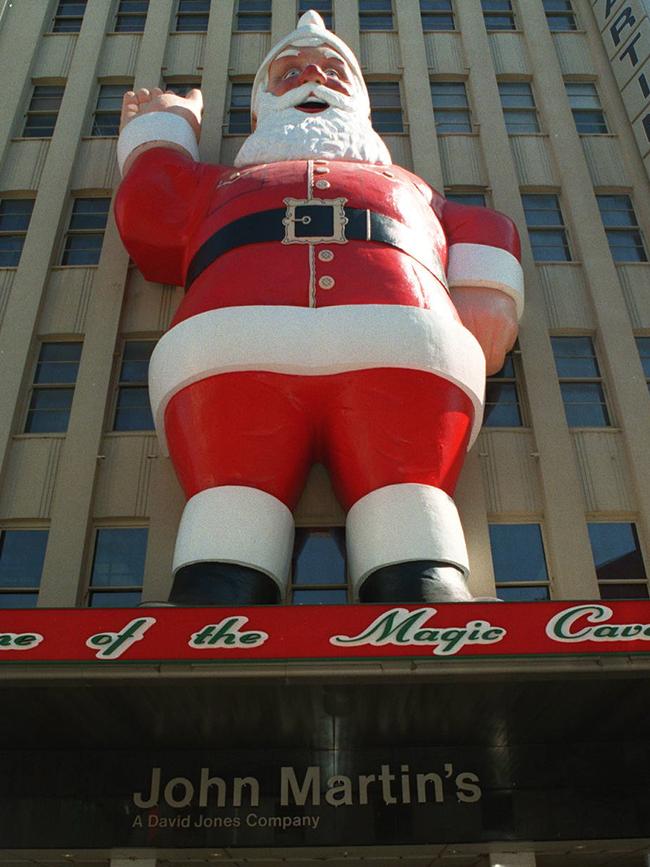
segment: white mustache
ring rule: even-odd
[[[310,83],[306,83],[278,97],[273,95],[273,100],[268,102],[268,107],[275,111],[280,111],[297,106],[306,101],[308,97],[312,96],[332,107],[347,111],[354,111],[356,107],[355,99],[321,85]]]

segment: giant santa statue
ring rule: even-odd
[[[355,595],[362,602],[469,601],[467,548],[452,495],[465,453],[479,430],[486,373],[497,372],[514,340],[523,299],[518,237],[511,220],[493,211],[450,202],[415,175],[392,164],[385,145],[371,127],[368,95],[356,56],[311,11],[271,51],[259,69],[252,88],[253,133],[245,140],[233,167],[198,162],[202,96],[194,90],[185,99],[157,89],[126,93],[118,155],[124,178],[117,194],[115,213],[128,252],[148,280],[184,285],[187,291],[170,328],[157,345],[150,364],[150,392],[158,433],[188,498],[177,536],[171,602],[182,605],[271,603],[281,600],[289,579],[293,537],[292,513],[312,462],[324,462],[345,512],[349,571]]]

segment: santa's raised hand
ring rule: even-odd
[[[196,144],[200,138],[203,101],[201,90],[191,89],[184,98],[171,91],[164,91],[158,87],[150,89],[144,88],[126,92],[123,98],[120,125],[120,133],[129,127],[129,132],[136,136],[134,121],[138,122],[148,114],[163,113],[180,118],[189,125],[188,133],[192,136],[184,147],[174,140],[145,141],[132,152],[122,168],[125,175],[137,156],[150,148],[162,145],[186,152],[191,152],[196,149]],[[177,123],[171,119],[169,123]]]

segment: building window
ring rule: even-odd
[[[19,263],[34,204],[34,199],[9,199],[0,200],[0,267],[17,267]]]
[[[371,119],[374,129],[380,134],[400,132],[404,132],[399,82],[369,82],[367,86],[371,105]]]
[[[393,21],[392,0],[359,0],[359,26],[361,31],[376,30],[393,30]]]
[[[97,530],[88,597],[88,607],[133,607],[138,605],[141,599],[148,530],[144,528],[108,528]]]
[[[571,253],[557,194],[521,194],[522,201],[525,213],[529,237],[535,261],[571,261]]]
[[[568,426],[572,428],[591,427],[605,427],[610,425],[610,417],[605,398],[599,366],[592,339],[587,336],[552,337],[551,340]]]
[[[644,336],[635,338],[641,362],[646,379],[648,390],[650,393],[650,337]]]
[[[577,29],[575,17],[570,0],[543,0],[543,6],[549,27],[551,31],[573,31]]]
[[[231,85],[231,93],[228,122],[228,132],[232,134],[241,135],[247,134],[251,132],[251,101],[252,83],[233,82]]]
[[[148,0],[119,0],[115,26],[115,32],[144,32],[149,3]]]
[[[75,198],[68,231],[66,235],[61,265],[94,265],[99,261],[110,202],[108,197],[100,198]]]
[[[332,0],[299,0],[298,5],[298,17],[300,17],[309,10],[315,10],[320,14],[324,21],[327,29],[332,30],[333,23]]]
[[[490,524],[489,529],[492,557],[498,598],[504,601],[541,601],[549,599],[549,579],[540,525],[532,524]]]
[[[52,32],[80,32],[86,7],[86,0],[59,0],[52,27]]]
[[[475,206],[486,207],[486,197],[485,193],[479,191],[461,190],[459,191],[449,189],[445,191],[445,197],[450,201],[471,206]]]
[[[420,0],[420,10],[423,30],[424,32],[445,31],[453,31],[455,28],[452,0]]]
[[[507,132],[511,134],[525,134],[536,133],[540,131],[534,99],[531,86],[528,82],[499,82],[498,86]]]
[[[20,529],[0,531],[0,609],[13,608],[31,608],[36,607],[48,535],[48,530]]]
[[[41,346],[33,381],[30,401],[25,426],[25,433],[63,433],[67,431],[75,384],[77,378],[82,346],[81,342],[65,342],[45,342]]]
[[[565,82],[565,88],[578,134],[596,134],[607,133],[608,130],[600,103],[598,93],[594,84],[589,82]]]
[[[100,86],[91,132],[91,136],[118,136],[119,130],[122,101],[125,92],[130,89],[131,84],[105,84]]]
[[[238,5],[236,23],[236,29],[239,31],[271,31],[271,26],[272,4],[271,0],[239,0]]]
[[[438,134],[455,133],[472,133],[472,127],[469,103],[465,83],[461,81],[435,81],[430,84],[436,129]]]
[[[128,340],[124,344],[120,369],[116,407],[113,430],[118,431],[133,431],[152,430],[154,426],[150,405],[148,386],[148,373],[150,358],[157,341],[149,340]]]
[[[56,123],[64,92],[64,85],[35,85],[28,110],[22,135],[24,137],[37,137],[48,138],[52,136]]]
[[[516,30],[515,23],[514,14],[510,0],[481,0],[481,5],[487,31],[504,30]]]
[[[201,81],[197,79],[192,81],[186,80],[165,80],[163,86],[166,91],[172,92],[181,97],[186,97],[189,92],[194,89],[200,89]]]
[[[176,32],[207,32],[210,7],[210,0],[179,0],[176,18]]]
[[[291,594],[293,604],[346,604],[348,600],[345,552],[345,531],[343,527],[318,529],[310,528],[297,528],[295,537]]]
[[[511,352],[506,357],[505,362],[501,370],[487,378],[485,405],[483,425],[487,427],[522,427],[522,420],[517,379],[517,369],[515,355]]]
[[[644,262],[648,261],[643,239],[630,197],[626,195],[612,195],[596,194],[597,200],[612,256],[615,262]]]
[[[601,598],[607,600],[648,598],[647,575],[642,557],[636,528],[633,523],[619,522],[588,523],[588,529]]]

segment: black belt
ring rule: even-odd
[[[376,241],[396,248],[416,259],[439,280],[443,279],[441,270],[431,247],[422,244],[411,229],[398,221],[374,211],[344,207],[345,199],[319,200],[307,200],[285,199],[286,208],[272,209],[247,215],[231,222],[220,229],[203,243],[190,262],[185,285],[186,289],[219,257],[240,246],[266,242],[280,242],[285,244],[344,243],[350,240]]]

